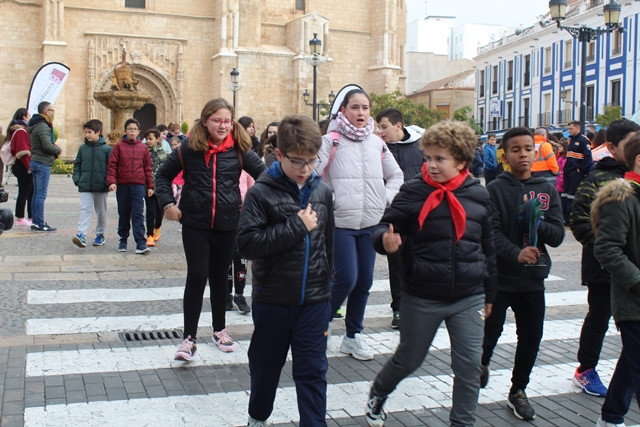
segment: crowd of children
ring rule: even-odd
[[[174,358],[190,362],[197,355],[196,336],[206,283],[211,289],[213,340],[222,351],[234,351],[234,343],[225,326],[225,312],[236,304],[241,313],[253,313],[254,330],[248,354],[251,379],[249,426],[263,426],[271,415],[282,368],[291,349],[301,425],[326,425],[327,339],[334,314],[346,300],[346,335],[339,350],[360,360],[371,360],[374,356],[362,332],[376,251],[387,256],[392,284],[392,327],[400,330],[400,344],[374,379],[364,408],[369,426],[385,425],[384,405],[398,384],[425,361],[438,327],[445,322],[451,341],[451,366],[454,376],[450,425],[474,425],[479,392],[490,380],[490,362],[510,307],[515,316],[517,340],[507,405],[518,418],[529,421],[536,415],[525,393],[542,338],[545,312],[544,282],[553,264],[546,247],[561,245],[567,224],[582,246],[582,282],[588,289],[589,310],[583,325],[573,382],[588,394],[605,397],[598,426],[622,425],[634,391],[640,399],[640,246],[637,242],[640,212],[640,126],[627,120],[614,121],[606,130],[593,171],[586,139],[573,121],[570,140],[522,127],[507,130],[499,143],[493,133],[481,149],[471,128],[462,122],[443,121],[426,130],[406,128],[400,111],[386,108],[376,117],[379,128],[375,134],[369,95],[359,87],[344,93],[323,137],[317,124],[305,116],[289,116],[268,126],[259,145],[253,120],[247,116],[234,123],[232,106],[221,98],[207,102],[188,139],[175,122],[142,131],[136,118],[125,121],[123,139],[111,148],[102,133],[102,122],[94,119],[83,124],[85,139],[74,161],[73,182],[78,187],[80,208],[77,233],[71,241],[84,249],[93,210],[96,214],[94,247],[105,244],[107,193],[115,190],[118,208],[118,251],[125,252],[131,230],[138,254],[146,254],[159,242],[163,218],[180,221],[187,266],[184,300],[184,338]],[[595,371],[611,314],[622,334],[623,349],[608,390]],[[244,296],[248,260],[252,261],[252,298],[250,306]],[[256,151],[268,140],[273,163],[267,168]],[[484,174],[485,186],[470,171],[472,165]]]

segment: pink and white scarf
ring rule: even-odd
[[[336,118],[338,126],[337,131],[343,135],[353,140],[360,141],[364,140],[372,133],[374,126],[374,121],[372,117],[369,117],[368,121],[366,126],[362,128],[358,128],[348,121],[348,119],[341,113],[343,112],[338,112]]]

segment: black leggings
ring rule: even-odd
[[[12,172],[17,179],[18,183],[18,194],[16,202],[15,214],[16,218],[25,218],[25,204],[27,208],[27,214],[26,218],[32,218],[32,214],[31,201],[33,193],[33,183],[32,176],[20,161],[16,160],[15,164],[12,167]]]
[[[146,213],[146,217],[147,237],[154,235],[154,229],[159,229],[162,225],[164,212],[160,206],[156,194],[154,194],[150,197],[145,197]]]
[[[184,338],[190,335],[192,339],[196,339],[198,323],[202,309],[204,291],[208,280],[209,282],[213,321],[213,329],[217,332],[225,328],[226,320],[227,277],[229,264],[231,260],[235,243],[236,231],[218,231],[182,226],[182,237],[187,265],[187,275],[183,302],[184,320]]]

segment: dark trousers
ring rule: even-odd
[[[244,290],[246,283],[247,261],[241,257],[237,249],[235,249],[232,260],[229,266],[228,275],[228,286],[229,296],[233,293],[235,283],[235,295],[243,295]]]
[[[212,308],[213,328],[216,333],[225,329],[226,321],[227,273],[234,247],[236,231],[218,231],[190,227],[182,225],[182,237],[187,265],[187,275],[183,302],[184,324],[184,338],[190,336],[195,340],[204,297],[204,291],[208,280],[210,291],[210,300]]]
[[[326,426],[326,397],[327,385],[326,374],[328,367],[328,362],[326,357],[328,321],[331,311],[331,305],[329,301],[292,307],[263,304],[253,301],[252,310],[254,329],[248,353],[251,382],[251,391],[249,403],[249,415],[255,419],[263,421],[268,419],[271,414],[281,372],[286,360],[289,347],[292,354],[292,376],[295,383],[301,427],[310,426]]]
[[[609,423],[620,424],[624,423],[624,416],[628,412],[634,392],[639,405],[640,405],[640,321],[626,321],[618,324],[620,330],[622,342],[622,350],[614,372],[609,385],[607,394],[602,409],[602,416],[603,420]]]
[[[564,183],[564,190],[561,195],[561,200],[563,212],[564,221],[568,224],[570,217],[570,212],[575,195],[578,187],[583,177],[577,170],[572,170],[568,171],[565,171],[563,175]]]
[[[336,228],[334,244],[334,278],[331,284],[331,290],[332,314],[336,312],[347,298],[347,309],[345,317],[346,333],[347,337],[353,338],[356,333],[361,333],[364,328],[363,321],[370,290],[373,283],[373,275],[376,253],[373,247],[371,238],[373,227],[369,227],[364,229],[356,230]]]
[[[163,210],[160,206],[155,192],[151,197],[145,197],[146,214],[146,218],[147,236],[153,236],[154,232],[154,229],[161,228],[163,220]]]
[[[485,180],[485,186],[491,182],[491,181],[495,180],[496,176],[496,170],[491,170],[485,169],[484,168],[483,173]]]
[[[12,172],[17,179],[18,185],[18,193],[16,202],[15,213],[16,218],[25,218],[25,204],[27,208],[27,218],[32,218],[32,210],[33,184],[32,175],[28,173],[26,167],[19,161],[17,159],[12,168]]]
[[[403,284],[402,263],[401,251],[400,250],[392,254],[387,254],[388,267],[389,273],[389,278],[391,297],[391,308],[394,312],[400,309],[400,301]]]
[[[491,316],[485,320],[485,332],[483,344],[483,352],[481,362],[486,367],[489,363],[498,340],[503,330],[507,308],[512,307],[515,317],[517,336],[517,341],[515,357],[511,380],[512,384],[511,393],[518,389],[525,390],[529,380],[530,374],[534,366],[542,337],[545,308],[545,300],[544,291],[513,293],[498,291]]]
[[[118,234],[121,241],[125,241],[129,238],[130,227],[133,227],[133,234],[137,248],[147,247],[144,235],[144,210],[145,186],[140,184],[118,184],[116,192],[117,205],[119,218],[118,227]]]
[[[577,356],[581,371],[596,367],[599,359],[605,335],[608,329],[611,313],[610,284],[594,284],[588,286],[588,312],[586,316],[581,330],[579,348]]]

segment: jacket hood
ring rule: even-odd
[[[93,142],[89,142],[85,137],[84,142],[84,143],[90,145],[98,146],[106,144],[106,140],[104,136],[105,135],[100,135],[99,139],[97,141]]]
[[[612,157],[605,157],[596,163],[593,170],[600,170],[615,171],[622,175],[628,171],[628,168],[626,164],[618,161]]]
[[[511,172],[505,171],[496,177],[496,179],[502,180],[507,182],[511,185],[515,185],[520,186],[521,184],[520,180],[515,177]],[[544,177],[532,177],[526,180],[527,183],[535,184],[547,182]]]
[[[34,126],[39,123],[44,122],[48,125],[46,126],[52,127],[51,123],[43,116],[39,114],[33,114],[28,124],[30,128]]]
[[[403,128],[404,133],[404,137],[401,141],[393,142],[399,144],[408,144],[420,140],[425,130],[417,125],[411,125]]]
[[[599,190],[591,206],[591,221],[594,232],[594,235],[597,231],[597,228],[599,224],[599,217],[601,209],[605,204],[623,202],[633,194],[634,190],[634,186],[637,187],[637,185],[623,178],[618,178],[608,183]]]
[[[27,123],[25,121],[21,120],[14,120],[14,122],[13,120],[9,126],[8,131],[10,133],[16,132],[14,131],[20,128],[25,128],[27,127]]]

